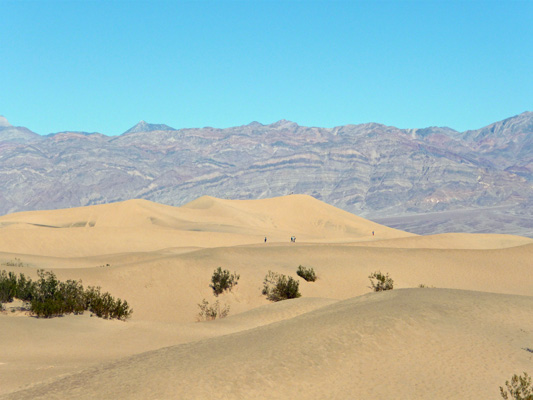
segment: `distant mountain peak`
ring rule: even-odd
[[[24,127],[18,127],[11,125],[8,121],[4,116],[0,116],[0,142],[23,143],[27,142],[41,139],[41,137],[37,134]]]
[[[257,121],[252,121],[252,122],[247,125],[247,126],[252,127],[261,127],[264,125],[262,124]]]
[[[12,126],[5,117],[0,115],[0,127],[10,127]]]
[[[275,128],[285,128],[298,127],[298,124],[294,122],[284,119],[282,119],[278,121],[271,124],[270,123],[270,127]]]
[[[123,133],[124,134],[143,132],[158,131],[173,131],[177,129],[175,129],[167,125],[163,124],[152,124],[148,123],[143,120],[142,120],[134,126]]]

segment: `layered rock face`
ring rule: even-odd
[[[96,133],[69,132],[40,136],[24,128],[13,127],[3,118],[0,123],[0,213],[38,209],[51,209],[103,203],[136,198],[143,198],[165,204],[180,205],[203,195],[236,199],[255,199],[297,193],[309,194],[323,201],[359,215],[418,233],[435,233],[454,230],[477,232],[493,231],[496,224],[500,232],[533,236],[533,113],[527,112],[478,130],[460,133],[448,128],[402,129],[373,123],[329,128],[305,127],[283,120],[267,126],[257,123],[225,129],[204,128],[176,130],[165,125],[153,125],[143,121],[120,136],[106,136]]]

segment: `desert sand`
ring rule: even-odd
[[[0,399],[267,399],[462,399],[499,398],[499,387],[514,374],[533,371],[533,239],[518,236],[456,233],[420,236],[382,226],[300,194],[271,199],[238,201],[203,197],[181,207],[172,207],[141,200],[61,210],[15,213],[0,218],[0,268],[35,277],[38,268],[54,271],[60,280],[81,279],[84,286],[95,285],[129,302],[135,312],[128,322],[99,319],[88,314],[49,319],[36,319],[18,311],[0,313]],[[232,292],[219,295],[219,302],[230,305],[230,316],[216,321],[197,322],[198,302],[216,300],[209,285],[213,270],[219,266],[241,275]],[[299,280],[302,297],[271,304],[261,293],[263,279],[269,270],[289,275]],[[371,293],[368,275],[379,269],[394,278],[394,291]],[[315,268],[318,281],[308,283],[295,275],[298,265]]]

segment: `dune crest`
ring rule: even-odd
[[[0,268],[35,279],[39,268],[53,271],[60,280],[81,280],[84,286],[97,286],[128,302],[135,312],[128,323],[91,318],[90,314],[40,320],[9,311],[0,312],[0,326],[4,336],[0,343],[0,398],[5,399],[92,399],[259,398],[339,399],[354,398],[497,398],[499,385],[528,366],[530,353],[523,349],[533,348],[532,279],[533,240],[519,236],[452,233],[422,237],[382,226],[301,194],[261,200],[227,200],[204,196],[178,208],[139,200],[62,210],[17,213],[0,217]],[[272,304],[261,294],[263,281],[269,270],[296,279],[302,298]],[[214,270],[220,267],[241,275],[233,290],[215,297],[209,284]],[[203,299],[230,307],[229,317],[212,322],[195,322]],[[394,278],[394,291],[370,294],[368,274],[380,270]],[[300,265],[316,270],[317,282],[307,282],[295,274]],[[417,288],[421,283],[431,289]]]
[[[507,378],[509,370],[520,370],[529,368],[529,353],[522,348],[533,339],[533,298],[438,289],[409,289],[368,295],[329,305],[290,319],[243,332],[183,345],[165,348],[126,358],[6,396],[5,399],[46,399],[52,392],[57,399],[109,399],[118,397],[131,399],[214,398],[236,399],[249,398],[259,399],[380,398],[497,398],[498,384]],[[499,359],[497,366],[490,362]]]
[[[290,236],[296,236],[299,242],[325,242],[371,240],[373,231],[381,238],[408,237],[414,235],[377,224],[331,206],[305,195],[293,195],[278,198],[259,200],[223,200],[205,196],[181,207],[173,207],[138,199],[109,204],[59,210],[21,212],[0,217],[0,251],[15,253],[55,256],[84,256],[139,251],[152,251],[175,247],[217,247],[260,243],[267,237],[268,242],[289,242]]]

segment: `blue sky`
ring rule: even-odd
[[[475,129],[533,108],[533,1],[274,1],[91,1],[0,1],[0,111],[12,124],[25,126],[40,134],[68,130],[95,131],[110,135],[122,133],[141,119],[153,123],[164,123],[177,128],[213,126],[221,128],[246,124],[252,121],[268,123],[287,118],[302,125],[331,127],[351,123],[377,122],[404,128],[447,126],[460,130]]]

